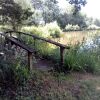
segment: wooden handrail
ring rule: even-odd
[[[25,33],[23,32],[12,31],[8,31],[4,33],[7,33],[5,34],[9,33],[13,33],[13,32],[22,34],[33,37],[33,38],[37,39],[42,40],[51,44],[53,44],[60,47],[67,49],[70,49],[70,47],[62,44],[54,41],[52,40],[47,39],[42,37],[37,36],[37,35]]]
[[[25,32],[12,31],[9,31],[5,32],[5,37],[7,33],[8,34],[9,33],[11,37],[12,35],[12,33],[18,33],[20,38],[21,33],[22,34],[32,37],[34,39],[42,40],[43,41],[47,42],[51,44],[53,44],[59,47],[60,47],[60,66],[63,66],[64,64],[64,50],[66,49],[70,49],[70,47],[59,43],[52,40],[47,39],[42,37],[37,36],[33,34],[23,33]]]

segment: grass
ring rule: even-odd
[[[19,100],[51,100],[99,100],[100,96],[100,77],[98,76],[94,76],[90,74],[84,73],[78,73],[68,74],[66,75],[62,73],[63,74],[59,74],[54,72],[49,72],[37,71],[35,70],[31,76],[27,83],[24,87],[19,89],[17,92],[17,97],[15,97]]]
[[[78,43],[78,42],[82,42],[84,40],[92,37],[95,36],[95,35],[100,33],[100,31],[98,30],[94,30],[96,31],[92,30],[88,31],[83,30],[85,31],[78,31],[64,32],[62,33],[62,37],[60,38],[58,42],[59,42],[66,45],[70,44],[74,45]],[[56,40],[57,42],[57,39]]]
[[[6,91],[5,95],[1,96],[0,97],[1,100],[99,100],[100,96],[100,76],[93,75],[88,73],[83,73],[75,72],[67,74],[61,73],[60,74],[56,72],[50,71],[52,72],[48,72],[37,70],[33,70],[33,71],[30,75],[30,76],[26,82],[25,82],[24,86],[17,87],[17,90],[9,90],[11,89],[6,90]]]
[[[64,67],[66,71],[71,70],[84,71],[94,73],[98,73],[96,72],[100,73],[100,71],[99,64],[100,66],[99,60],[99,56],[98,52],[99,48],[96,48],[92,50],[92,52],[86,49],[86,48],[81,52],[79,52],[81,46],[82,47],[84,48],[84,44],[87,38],[88,39],[92,39],[95,35],[99,34],[99,31],[76,31],[74,32],[63,33],[62,32],[61,37],[59,40],[60,43],[65,44],[70,46],[72,48],[69,50],[65,50],[64,59],[65,63],[64,61]],[[60,61],[60,57],[59,48],[55,46],[50,44],[43,41],[37,40],[34,41],[32,38],[28,38],[27,36],[26,41],[26,42],[38,51],[38,55],[50,60],[50,59],[58,64],[55,65],[58,65]],[[53,39],[53,38],[51,39],[57,41],[57,39]],[[34,35],[34,31],[32,31],[33,33]],[[98,49],[97,51],[95,50]],[[41,34],[43,34],[42,32]],[[24,37],[23,39],[25,39]],[[35,45],[34,44],[35,41]]]
[[[85,72],[89,69],[90,71],[90,72],[95,71],[95,67],[97,72],[98,69],[100,69],[99,67],[100,63],[97,63],[99,62],[98,56],[93,54],[94,53],[90,54],[85,52],[79,53],[77,51],[80,45],[77,47],[78,46],[72,48],[72,50],[66,52],[65,57],[65,62],[67,62],[65,65],[66,69],[68,66],[67,67],[68,63],[73,69],[75,71],[75,69],[81,72],[81,73],[78,72],[73,72],[69,74],[62,73],[58,73],[53,71],[47,72],[37,70],[33,70],[33,71],[28,78],[27,82],[26,80],[24,86],[17,87],[17,90],[12,90],[8,88],[8,89],[5,94],[5,95],[0,97],[1,100],[42,100],[99,100],[100,96],[100,76],[98,76],[87,73]],[[57,60],[55,61],[59,62],[59,49],[51,45],[40,41],[36,41],[37,46],[35,48],[40,51],[39,54],[40,55],[45,56],[45,58]],[[83,41],[81,40],[83,37],[87,37],[88,35],[89,34],[89,38],[95,34],[95,32],[92,34],[91,33],[93,32],[90,32],[86,34],[83,34],[81,37],[81,33],[79,33],[75,33],[74,35],[69,33],[64,34],[66,37],[62,37],[66,39],[67,39],[68,34],[70,38],[71,37],[73,38],[71,39],[75,42],[74,38],[78,37],[77,38],[77,39],[80,43],[81,42]],[[18,77],[16,78],[21,78],[20,76],[26,72],[21,71],[19,65],[18,69],[14,70]],[[27,38],[29,44],[34,47],[34,42],[31,38]],[[88,68],[83,74],[80,70],[84,68]],[[83,66],[85,65],[89,64],[88,65],[90,66]],[[93,69],[91,70],[90,69],[91,67]],[[22,78],[23,80],[23,75]],[[98,62],[96,61],[98,60]],[[26,74],[25,76],[27,76]],[[99,68],[96,68],[97,67]]]

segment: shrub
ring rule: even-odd
[[[10,88],[13,89],[17,88],[17,86],[25,84],[24,83],[26,79],[27,81],[28,75],[28,70],[23,66],[24,67],[20,66],[20,64],[18,62],[14,64],[13,64],[10,62],[6,61],[2,59],[0,59],[0,88],[1,88],[0,92],[6,91],[6,90]]]
[[[60,36],[61,36],[59,31],[57,30],[52,30],[52,33],[51,31],[50,36],[52,36],[52,38],[60,38]]]
[[[24,27],[20,30],[23,32],[34,34],[38,36],[42,36],[45,37],[45,33],[44,35],[43,32],[42,27],[28,26],[30,27],[27,26],[25,27]]]
[[[90,25],[90,27],[89,25],[87,29],[90,30],[94,30],[99,29],[99,27],[95,25]]]
[[[67,26],[66,24],[65,31],[76,31],[80,30],[80,27],[77,25],[68,24]]]
[[[61,30],[57,23],[56,22],[52,23],[46,24],[47,25],[44,27],[46,31],[47,29],[47,33],[54,38],[60,38],[61,34]]]
[[[60,28],[56,22],[52,23],[46,24],[46,26],[41,26],[43,27],[39,26],[38,27],[32,26],[27,27],[29,26],[27,26],[22,28],[21,30],[22,32],[26,32],[40,36],[45,37],[50,37],[50,36],[54,38],[60,38],[61,34],[59,33],[61,33],[61,29]]]
[[[11,30],[12,29],[10,25],[0,25],[0,31],[4,32],[7,31]]]
[[[44,57],[48,59],[51,59],[56,62],[60,62],[58,61],[60,57],[59,56],[59,49],[55,47],[55,46],[40,40],[34,40],[34,39],[30,37],[26,37],[26,39],[24,36],[23,38],[27,44],[31,45],[36,50],[38,55]],[[23,27],[22,31],[23,29],[24,33],[27,29],[27,33],[28,31],[31,32],[29,31],[33,32],[34,35],[33,29],[34,30],[35,30],[36,35],[40,33],[41,29],[43,31],[41,33],[43,34],[41,36],[45,35],[43,36],[45,37],[49,37],[50,35],[54,38],[56,38],[60,37],[61,30],[59,26],[55,23],[51,23],[49,24],[48,24],[42,28],[42,27],[29,27],[31,28],[27,27]],[[41,28],[39,29],[37,28]]]

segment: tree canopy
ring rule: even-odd
[[[85,6],[87,2],[85,1],[87,0],[68,0],[70,4],[74,5],[75,9],[75,12],[74,13],[78,12],[81,8],[81,6]]]
[[[6,23],[10,24],[9,23],[13,26],[13,30],[17,30],[16,29],[17,26],[25,23],[25,19],[26,21],[31,15],[32,17],[32,13],[29,8],[25,9],[24,9],[18,4],[13,0],[0,0],[0,9],[1,7],[0,12],[0,19],[1,23],[5,23],[8,24]]]
[[[38,14],[37,15],[41,14],[42,21],[43,19],[46,25],[47,22],[48,23],[49,23],[57,19],[58,16],[60,11],[59,9],[58,2],[57,0],[32,0],[32,3],[35,10]],[[36,17],[37,17],[37,16],[36,15]],[[40,18],[40,20],[41,20],[41,19]]]
[[[29,23],[33,23],[31,24],[37,25],[42,21],[44,21],[45,24],[48,23],[55,21],[58,21],[59,24],[63,26],[61,27],[65,27],[65,24],[69,24],[69,23],[73,24],[77,24],[79,25],[80,23],[84,23],[84,19],[83,16],[81,16],[78,12],[76,15],[76,11],[77,13],[81,8],[82,4],[84,6],[86,4],[86,0],[67,0],[72,6],[73,4],[73,8],[70,12],[72,13],[64,13],[62,14],[58,4],[58,1],[56,0],[28,0],[30,1],[26,0],[0,0],[0,22],[3,23],[11,24],[12,25],[14,30],[16,30],[16,26],[19,26],[26,23],[28,24]],[[32,9],[34,9],[34,13],[33,15]],[[31,20],[28,19],[32,18],[31,19]],[[67,4],[66,5],[67,7]]]

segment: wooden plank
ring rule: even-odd
[[[11,37],[6,37],[8,41],[12,42],[11,43],[16,45],[26,50],[31,53],[35,52],[34,51],[34,50],[27,45],[22,42],[22,44],[19,40],[18,42],[18,39]]]

